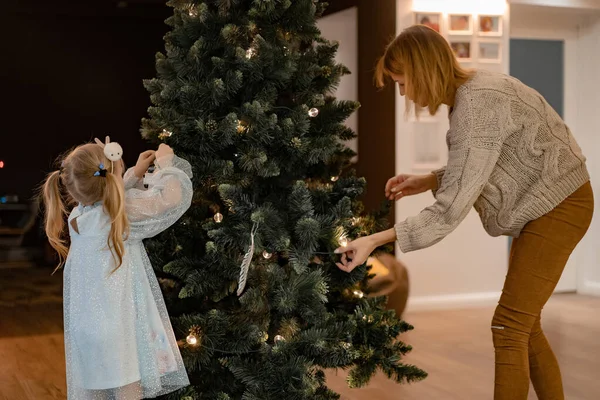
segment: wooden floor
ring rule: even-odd
[[[463,310],[406,313],[405,320],[415,326],[415,330],[403,336],[403,340],[413,346],[413,352],[406,357],[405,362],[414,364],[427,371],[429,375],[423,382],[407,385],[397,385],[380,375],[373,379],[368,388],[351,390],[346,387],[343,372],[330,374],[329,385],[335,390],[342,394],[342,400],[486,400],[493,398],[494,354],[491,337],[490,324],[494,307]],[[553,295],[545,308],[542,317],[543,329],[560,361],[566,400],[600,400],[600,298],[567,294]],[[528,399],[538,399],[531,387]]]
[[[489,327],[493,308],[463,310],[409,313],[404,318],[417,328],[402,338],[415,348],[405,362],[416,364],[427,371],[430,376],[424,381],[410,385],[397,385],[378,375],[366,389],[354,390],[346,388],[343,371],[329,373],[329,385],[342,394],[344,400],[479,400],[492,399],[493,377],[493,350]],[[62,330],[62,305],[54,302],[13,306],[0,306],[0,400],[42,400],[65,399],[64,354]],[[556,352],[562,367],[567,400],[600,400],[600,299],[573,295],[555,295],[544,311],[543,322],[546,333]],[[537,399],[532,392],[529,399]]]

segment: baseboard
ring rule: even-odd
[[[600,282],[588,281],[587,281],[583,283],[583,285],[576,291],[580,294],[595,296],[596,296],[600,297]]]
[[[421,311],[428,310],[451,309],[456,309],[478,307],[492,306],[496,304],[500,298],[501,292],[482,292],[478,293],[470,293],[435,296],[423,296],[409,297],[407,307],[407,311]]]

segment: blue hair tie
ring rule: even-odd
[[[94,173],[94,176],[97,176],[106,177],[107,171],[104,167],[104,164],[102,163],[100,163],[99,168],[99,170]]]

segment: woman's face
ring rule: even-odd
[[[398,86],[401,97],[405,95],[405,79],[404,75],[399,75],[391,74],[392,79],[395,81]]]
[[[391,78],[397,83],[399,90],[401,96],[405,96],[406,92],[405,89],[405,76],[403,75],[399,75],[391,74]],[[421,107],[427,107],[427,104],[423,104],[424,102],[417,99],[410,98],[410,96],[406,96],[416,104]]]

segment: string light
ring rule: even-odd
[[[352,344],[347,342],[342,342],[341,345],[345,350],[349,350],[352,346]]]
[[[246,58],[248,59],[252,58],[255,54],[256,53],[255,49],[251,47],[246,52]]]
[[[272,253],[270,253],[266,250],[264,250],[262,254],[265,259],[270,259],[272,257]]]
[[[335,182],[339,180],[339,176],[332,176],[331,179],[332,182]]]
[[[364,293],[362,291],[358,290],[354,290],[353,292],[354,296],[359,297],[357,298],[362,298],[364,297]]]
[[[319,114],[319,110],[320,109],[312,107],[308,112],[308,115],[312,118],[317,117]]]
[[[220,223],[223,221],[223,215],[221,213],[217,212],[214,216],[213,218],[215,222]]]
[[[267,332],[263,332],[263,334],[261,336],[262,341],[265,342],[268,340],[269,336]]]
[[[285,342],[285,338],[284,337],[280,335],[276,335],[274,338],[274,342],[276,343]]]
[[[244,121],[238,120],[237,131],[239,133],[244,133],[246,131],[247,127],[246,123]]]
[[[191,334],[189,334],[186,338],[186,342],[190,345],[196,345],[198,341],[197,337],[195,335]]]
[[[197,346],[201,344],[201,338],[202,332],[200,327],[195,325],[190,328],[190,332],[188,336],[186,338],[186,343],[191,346]]]
[[[190,17],[196,17],[198,16],[198,12],[194,6],[193,5],[189,7],[188,13]]]
[[[339,238],[339,243],[341,247],[347,247],[349,242],[347,237],[343,236]]]
[[[165,129],[163,129],[161,133],[158,135],[159,139],[163,140],[167,138],[172,136],[173,133],[172,132]]]

